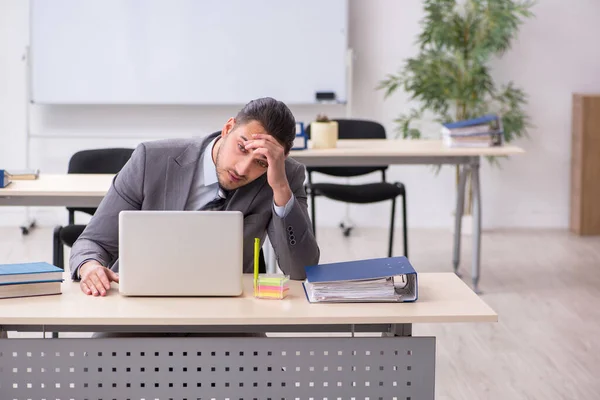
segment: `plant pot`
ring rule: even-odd
[[[312,148],[316,149],[320,149],[335,148],[337,144],[338,136],[338,125],[337,121],[331,121],[327,122],[315,122],[311,123],[311,138]]]

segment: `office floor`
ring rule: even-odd
[[[544,399],[592,400],[600,397],[600,238],[578,238],[564,231],[513,230],[484,233],[481,288],[484,292],[481,297],[499,314],[499,322],[487,324],[434,324],[414,325],[414,336],[437,336],[437,364],[436,399],[484,399],[497,400]],[[344,238],[339,230],[332,228],[318,230],[323,262],[382,256],[386,254],[387,232],[383,229],[356,229],[349,238]],[[419,272],[451,271],[452,236],[448,230],[411,230],[410,237],[411,262]],[[23,238],[17,228],[0,228],[0,252],[3,263],[51,259],[51,229],[39,228]],[[470,237],[465,237],[463,248],[463,279],[470,283]],[[396,255],[401,253],[401,236],[396,238]]]

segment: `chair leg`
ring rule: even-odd
[[[315,207],[315,197],[312,189],[312,187],[310,191],[311,207],[311,217],[313,232],[314,237],[316,238],[316,229],[315,214],[316,216]]]
[[[65,269],[64,264],[64,246],[62,242],[59,242],[59,265],[56,265],[60,268],[64,270]]]
[[[392,199],[392,207],[391,218],[390,227],[389,240],[388,257],[392,257],[393,251],[393,246],[394,228],[395,214],[396,202],[396,198]]]
[[[58,267],[64,270],[64,254],[62,250],[63,246],[60,239],[60,232],[63,226],[58,226],[54,228],[53,237],[53,264]]]
[[[60,232],[63,226],[57,226],[54,228],[53,239],[53,264],[58,267],[64,270],[64,258],[63,245],[60,239]],[[57,332],[52,332],[52,338],[59,338],[59,333]]]
[[[406,193],[402,196],[403,218],[403,238],[404,256],[408,258],[408,243],[407,222],[407,212],[406,197]]]

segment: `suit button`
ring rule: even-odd
[[[295,236],[294,235],[290,235],[289,237],[290,241],[295,241]]]
[[[287,230],[291,232],[293,230],[292,226],[288,226],[287,229]]]
[[[290,245],[295,245],[296,243],[296,241],[294,240],[290,240]]]

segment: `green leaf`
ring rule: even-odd
[[[415,128],[412,128],[408,130],[408,137],[412,139],[419,139],[421,136],[421,131]]]
[[[421,132],[417,129],[410,126],[413,121],[421,118],[421,114],[418,110],[412,109],[409,114],[403,114],[398,117],[393,121],[398,125],[395,129],[396,133],[396,137],[401,136],[405,139],[410,138],[420,138]]]

